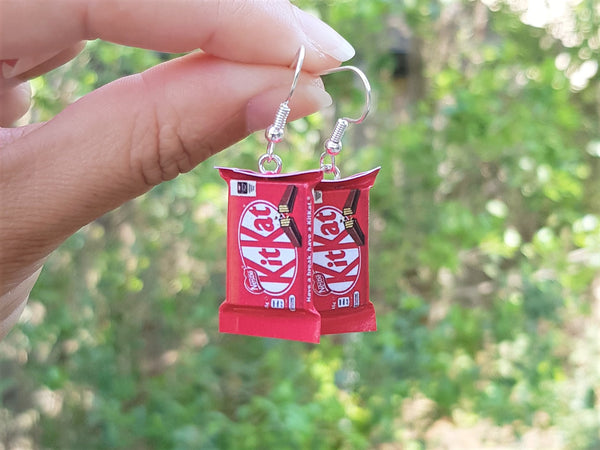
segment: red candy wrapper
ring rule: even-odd
[[[375,181],[379,168],[339,180],[322,180],[315,189],[314,239],[313,244],[313,278],[314,302],[321,316],[321,334],[331,334],[353,332],[376,331],[376,321],[374,308],[369,299],[368,220],[369,222],[369,191]]]
[[[313,302],[311,285],[312,278],[313,218],[314,210],[313,189],[322,179],[322,172],[318,170],[294,174],[266,175],[243,169],[219,168],[220,175],[228,183],[229,191],[227,238],[227,295],[219,310],[220,332],[294,340],[319,343],[322,321]]]

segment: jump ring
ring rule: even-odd
[[[325,162],[325,158],[328,156],[326,152],[323,152],[320,157],[320,167],[322,168],[326,165]]]
[[[266,174],[280,174],[282,167],[282,160],[278,155],[274,154],[270,155],[266,153],[259,158],[258,165],[261,173]],[[271,163],[274,161],[275,163],[275,169],[271,170],[265,168],[265,163]]]
[[[333,166],[332,172],[334,176],[335,181],[336,180],[340,179],[341,175],[341,173],[338,167],[334,165]]]

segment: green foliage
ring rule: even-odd
[[[48,261],[20,325],[0,345],[0,448],[123,449],[247,449],[477,448],[490,445],[506,448],[598,448],[600,444],[600,384],[598,323],[600,311],[600,79],[597,73],[582,87],[572,83],[573,73],[586,61],[598,61],[598,17],[592,1],[581,1],[575,8],[577,43],[567,46],[548,29],[525,26],[517,13],[501,2],[411,0],[317,2],[305,0],[296,3],[321,15],[357,47],[356,63],[370,76],[378,106],[362,127],[351,128],[339,159],[344,175],[382,165],[371,199],[371,292],[378,314],[378,333],[326,337],[317,345],[218,334],[217,309],[224,297],[226,190],[213,165],[253,168],[265,145],[260,133],[87,226],[67,241]],[[135,73],[173,56],[96,42],[72,63],[34,81],[35,99],[31,120],[47,120],[73,100],[115,78]],[[294,122],[281,153],[287,171],[314,168],[333,119],[326,113]],[[395,59],[389,51],[397,25],[409,34],[414,58],[407,81],[393,78]],[[361,94],[351,77],[337,75],[324,79],[342,112],[360,109]]]

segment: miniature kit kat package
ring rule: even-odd
[[[229,191],[227,238],[227,276],[226,299],[219,309],[219,327],[221,332],[304,341],[316,343],[320,340],[321,318],[313,303],[312,278],[313,221],[314,209],[313,190],[322,178],[322,171],[318,170],[294,174],[263,174],[241,169],[219,168],[220,175],[228,183]]]
[[[369,263],[368,254],[369,192],[380,169],[376,169],[340,180],[322,180],[315,189],[314,237],[313,242],[313,279],[314,303],[321,316],[321,334],[376,331],[375,311],[369,297]]]

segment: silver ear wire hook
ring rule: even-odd
[[[336,68],[330,69],[319,74],[321,76],[327,75],[343,71],[351,71],[358,75],[364,87],[365,93],[365,103],[361,115],[357,118],[342,117],[337,120],[335,127],[329,138],[324,145],[325,151],[320,158],[320,165],[322,170],[326,173],[333,173],[335,179],[340,179],[340,173],[339,169],[335,164],[335,156],[339,154],[342,148],[341,140],[346,130],[351,123],[358,124],[364,120],[370,111],[372,98],[371,93],[371,86],[366,76],[361,70],[354,66],[341,66]],[[331,163],[325,163],[325,159],[328,155],[331,159]]]
[[[274,153],[274,149],[275,145],[283,140],[285,125],[291,110],[289,106],[289,102],[296,88],[297,84],[302,68],[305,56],[305,48],[302,44],[297,53],[295,60],[290,67],[295,67],[292,83],[289,93],[285,101],[280,104],[276,113],[273,124],[265,130],[265,136],[268,142],[266,153],[259,158],[258,165],[261,173],[280,173],[282,166],[282,161],[280,157]],[[266,169],[265,164],[275,162],[275,168],[272,170]]]
[[[301,45],[296,56],[295,62],[290,66],[295,68],[294,76],[293,79],[289,94],[284,103],[286,103],[290,101],[293,94],[296,88],[297,84],[302,68],[304,62],[305,54],[305,49],[304,45]]]
[[[343,117],[342,120],[346,120],[350,123],[354,123],[359,124],[365,119],[369,112],[371,107],[372,97],[371,92],[372,92],[370,84],[367,77],[361,70],[354,66],[339,66],[341,67],[332,68],[320,73],[319,76],[323,76],[344,71],[351,71],[358,75],[360,79],[363,84],[365,91],[365,102],[363,110],[360,117],[356,118]]]

